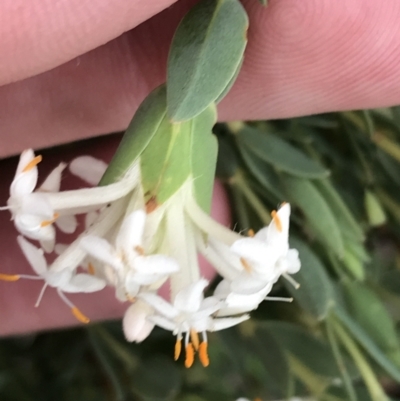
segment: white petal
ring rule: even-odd
[[[46,194],[40,193],[32,193],[22,198],[20,204],[20,210],[22,214],[30,214],[40,216],[44,220],[49,220],[53,219],[54,215],[54,211],[51,206],[47,199]]]
[[[134,247],[142,245],[142,238],[145,225],[146,217],[146,213],[142,210],[137,210],[125,217],[122,224],[119,232],[116,239],[116,249],[123,249],[125,252],[130,253],[130,250],[134,251]]]
[[[131,277],[127,277],[124,283],[124,288],[126,293],[128,293],[130,297],[135,297],[139,293],[140,287],[140,282],[137,281],[132,278],[134,278],[132,275]]]
[[[140,273],[131,270],[127,273],[125,282],[127,286],[129,282],[130,283],[134,283],[137,285],[149,285],[161,280],[164,276],[165,275],[157,274]]]
[[[250,295],[245,295],[232,292],[226,297],[226,308],[222,308],[218,313],[218,316],[222,316],[240,314],[256,309],[259,305],[264,299],[267,294],[271,291],[272,287],[272,283],[270,283],[258,292]]]
[[[107,168],[107,164],[103,161],[95,158],[91,156],[81,156],[72,160],[69,166],[69,170],[70,170],[72,174],[80,178],[88,183],[93,186],[97,185],[105,172]]]
[[[127,341],[132,342],[134,341],[139,343],[145,339],[150,333],[154,327],[154,323],[147,320],[147,316],[151,313],[147,304],[139,300],[130,306],[126,311],[123,318],[123,330]]]
[[[19,245],[21,249],[33,270],[39,275],[42,276],[47,272],[47,263],[42,250],[38,248],[23,238],[22,236],[18,236],[17,239]]]
[[[225,329],[236,325],[250,318],[250,315],[242,315],[244,316],[237,317],[217,318],[213,319],[211,325],[208,330],[211,331],[217,331]]]
[[[257,277],[250,275],[246,272],[243,272],[238,278],[232,281],[231,286],[231,291],[239,294],[248,295],[254,294],[260,291],[268,285],[269,281],[266,280],[264,281]]]
[[[105,288],[106,282],[99,278],[92,275],[81,273],[82,274],[77,274],[72,277],[69,283],[68,283],[61,288],[63,292],[78,293],[78,292],[89,293],[99,291]]]
[[[299,258],[299,254],[297,250],[295,249],[290,249],[288,252],[286,257],[288,262],[287,272],[290,274],[294,274],[298,272],[299,271],[301,267],[301,263]]]
[[[204,299],[201,303],[199,310],[195,313],[195,317],[196,319],[211,315],[220,309],[224,304],[223,302],[222,302],[216,297],[211,296]]]
[[[275,263],[276,258],[274,249],[270,247],[266,244],[254,238],[246,238],[235,242],[231,247],[231,250],[240,256],[250,261],[259,262],[257,263],[273,264]],[[275,259],[275,260],[271,261],[271,259]]]
[[[159,296],[152,293],[142,293],[138,297],[146,302],[159,313],[164,316],[170,319],[173,319],[179,315],[179,311],[172,305]]]
[[[80,242],[80,246],[89,254],[95,258],[118,269],[122,269],[123,265],[120,259],[116,257],[114,249],[110,243],[106,240],[102,238],[91,235],[81,237]]]
[[[65,233],[69,234],[74,233],[77,227],[77,220],[75,216],[71,215],[61,215],[63,216],[59,216],[56,220],[55,223],[60,230]]]
[[[136,258],[134,265],[135,269],[138,273],[149,274],[156,274],[167,275],[175,272],[179,270],[179,266],[176,260],[170,257],[163,255],[151,255],[149,256],[140,256]]]
[[[53,233],[53,236],[48,239],[42,239],[38,238],[40,242],[41,247],[46,253],[50,253],[54,251],[55,243],[55,237]],[[45,228],[49,230],[45,230],[47,231],[52,230],[54,234],[54,228],[52,227],[47,227]]]
[[[218,284],[214,291],[214,296],[218,298],[219,299],[223,299],[227,297],[231,291],[231,282],[227,280],[224,279]]]
[[[178,329],[178,326],[172,321],[162,316],[156,315],[150,315],[147,319],[163,329],[174,332],[174,331]]]
[[[261,229],[255,234],[254,238],[263,242],[267,242],[268,236],[268,227],[265,227]]]
[[[66,164],[64,163],[60,163],[56,168],[52,170],[40,187],[38,191],[51,192],[59,192],[60,190],[61,183],[62,173],[66,166]]]
[[[68,284],[71,279],[72,275],[72,271],[68,269],[65,269],[59,272],[54,272],[48,271],[44,276],[45,279],[48,284],[52,287],[61,289]]]
[[[13,197],[18,196],[22,196],[32,193],[36,185],[38,176],[38,171],[36,167],[24,172],[25,167],[33,160],[35,156],[31,148],[22,152],[17,169],[16,174],[10,188],[10,195]]]
[[[100,214],[96,211],[90,211],[92,212],[88,212],[85,216],[85,227],[86,229],[90,227],[97,219],[99,215]]]
[[[203,278],[188,286],[177,293],[173,302],[175,308],[181,311],[190,312],[192,313],[198,311],[204,298],[203,291],[207,286],[209,282]]]

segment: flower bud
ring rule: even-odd
[[[154,327],[154,324],[147,320],[147,316],[152,313],[152,309],[145,303],[139,300],[138,300],[127,309],[124,316],[123,321],[123,330],[127,341],[132,342],[141,342],[148,337]]]

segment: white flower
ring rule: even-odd
[[[194,352],[198,350],[200,362],[206,367],[209,363],[207,352],[207,331],[218,331],[238,324],[249,318],[248,314],[240,317],[216,318],[212,317],[224,304],[215,297],[210,297],[204,298],[203,292],[208,283],[206,279],[201,279],[178,292],[175,297],[172,305],[162,298],[152,293],[142,293],[138,297],[146,302],[157,312],[153,315],[149,315],[148,319],[159,326],[174,333],[177,337],[175,348],[175,361],[179,358],[182,346],[182,335],[185,334],[185,349],[186,353],[185,366],[190,367],[194,363]],[[202,341],[200,342],[198,333],[202,333]]]
[[[124,315],[123,322],[123,330],[127,341],[133,342],[134,341],[138,343],[143,341],[150,334],[153,329],[155,325],[150,321],[146,318],[153,312],[153,309],[147,304],[141,300],[137,300],[127,309]]]
[[[251,238],[244,238],[234,242],[231,247],[232,252],[238,255],[243,266],[243,272],[236,278],[232,282],[231,289],[236,292],[246,294],[252,294],[258,292],[269,282],[276,282],[278,278],[282,275],[289,280],[297,287],[297,283],[287,274],[293,274],[299,271],[300,267],[300,262],[298,256],[298,251],[294,249],[289,249],[288,237],[289,229],[290,204],[284,203],[277,212],[272,212],[273,219],[269,226],[262,229]]]
[[[145,252],[142,243],[142,238],[145,225],[146,213],[142,210],[136,210],[126,217],[121,226],[115,239],[115,246],[111,245],[106,239],[91,235],[83,237],[80,242],[81,246],[88,254],[113,268],[115,275],[115,284],[117,288],[117,295],[123,300],[129,299],[137,295],[141,286],[152,284],[164,279],[170,274],[179,270],[179,266],[173,258],[163,255],[154,255],[144,256]]]
[[[60,297],[71,309],[71,311],[77,319],[84,323],[88,323],[89,319],[81,313],[77,307],[64,295],[64,292],[71,293],[89,293],[98,291],[103,289],[106,285],[105,281],[88,274],[78,274],[67,268],[59,272],[54,272],[49,269],[42,250],[33,245],[21,236],[18,236],[17,240],[27,260],[37,275],[22,275],[18,274],[14,275],[0,274],[0,279],[7,281],[16,281],[20,279],[43,280],[45,283],[41,291],[35,306],[39,305],[45,290],[49,286],[56,289]]]
[[[18,231],[29,238],[41,241],[42,245],[47,251],[51,251],[54,245],[55,235],[53,223],[58,217],[47,200],[45,193],[33,193],[37,184],[38,174],[37,164],[42,160],[42,156],[35,156],[33,150],[29,149],[22,152],[16,172],[15,176],[10,187],[10,196],[7,203],[9,205],[5,208],[11,211],[15,225]],[[51,183],[56,173],[51,173],[49,179],[45,181],[45,187]],[[57,172],[61,169],[58,167]]]

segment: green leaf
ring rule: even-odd
[[[205,210],[209,210],[214,176],[217,152],[217,146],[215,138],[211,135],[211,129],[215,122],[215,106],[212,105],[194,119],[181,123],[172,123],[169,118],[165,115],[152,139],[140,156],[142,183],[146,201],[152,200],[157,204],[162,204],[176,192],[188,178],[192,175],[195,196],[199,203]]]
[[[316,187],[313,182],[308,180],[290,176],[285,174],[282,178],[290,202],[300,207],[308,222],[315,233],[319,237],[321,241],[328,245],[337,256],[342,257],[344,252],[344,245],[338,222],[333,213],[331,208]]]
[[[400,368],[400,345],[397,336],[394,323],[385,307],[376,295],[364,285],[358,282],[347,282],[343,284],[344,294],[348,308],[354,319],[368,334],[371,338],[387,356],[390,359]]]
[[[334,293],[331,282],[324,267],[319,259],[303,241],[292,237],[290,240],[291,247],[299,250],[299,256],[302,266],[299,272],[291,276],[300,284],[300,288],[296,289],[288,282],[284,281],[287,289],[301,306],[304,309],[319,320],[324,320],[329,311],[335,302],[334,297]]]
[[[180,389],[182,380],[180,372],[176,364],[171,360],[163,356],[153,356],[144,360],[132,380],[132,387],[135,393],[139,395],[146,401],[164,401],[176,399],[175,398]]]
[[[392,376],[395,380],[400,381],[400,370],[384,353],[376,344],[361,326],[337,303],[334,309],[334,313],[339,320],[345,325],[348,330],[352,335],[364,348],[370,355],[386,372]]]
[[[276,172],[270,164],[266,162],[257,155],[253,153],[247,148],[243,146],[239,146],[239,150],[246,165],[249,171],[262,187],[268,191],[276,197],[279,201],[283,201],[285,197],[280,189],[280,184],[279,177]]]
[[[334,187],[328,179],[322,180],[316,180],[313,182],[315,186],[321,194],[325,199],[336,219],[344,236],[352,236],[356,241],[360,241],[364,240],[364,234],[362,229],[341,197]]]
[[[191,172],[193,179],[194,196],[198,203],[206,212],[210,211],[216,166],[218,149],[218,145],[216,137],[211,132],[212,128],[216,121],[216,109],[214,105],[211,105],[199,116],[193,120],[191,134]]]
[[[256,155],[261,159],[273,165],[275,169],[284,172],[289,173],[298,177],[309,178],[324,178],[329,175],[329,171],[307,156],[288,142],[271,133],[265,133],[249,126],[245,126],[237,132],[237,136],[238,142],[240,146],[246,147],[248,151]]]
[[[99,185],[106,185],[118,181],[124,174],[144,150],[159,129],[161,123],[164,119],[166,114],[166,90],[164,85],[155,89],[144,101],[139,107],[126,131],[124,136]]]
[[[340,373],[338,369],[332,352],[328,344],[321,341],[313,336],[306,330],[292,323],[280,321],[265,321],[262,324],[286,350],[293,354],[296,358],[300,360],[311,370],[319,375],[332,378],[339,377]]]
[[[177,29],[172,42],[168,60],[167,79],[167,93],[168,115],[174,121],[181,121],[190,119],[202,112],[209,104],[214,102],[231,82],[241,62],[247,40],[248,19],[245,10],[238,0],[203,0],[196,5],[183,19]]]

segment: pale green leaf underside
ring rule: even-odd
[[[247,40],[248,19],[244,9],[238,0],[207,0],[199,2],[184,18],[178,27],[173,39],[168,60],[167,81],[168,116],[174,121],[180,121],[187,120],[197,115],[218,98],[224,90],[231,82],[241,62]]]
[[[139,107],[126,131],[120,144],[104,175],[101,180],[100,185],[106,185],[118,181],[124,174],[144,150],[159,129],[160,125],[166,114],[166,93],[165,86],[160,86],[149,95]]]
[[[193,180],[194,194],[200,206],[207,211],[209,210],[215,171],[217,152],[217,143],[211,131],[216,119],[215,106],[210,106],[198,116],[186,122],[178,123],[172,123],[166,114],[161,122],[157,131],[140,157],[143,188],[146,200],[152,199],[158,204],[162,204],[172,196],[189,178]]]

